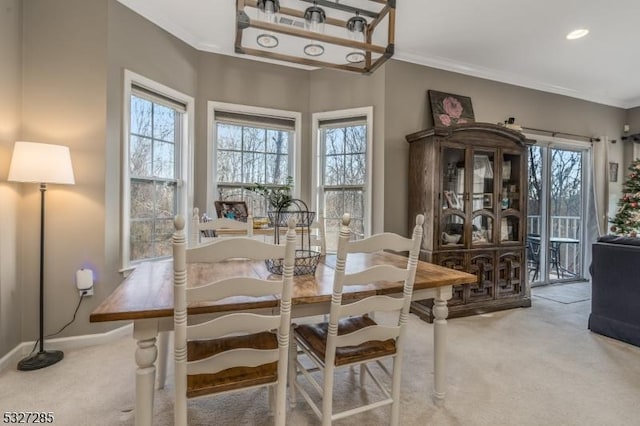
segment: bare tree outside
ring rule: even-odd
[[[582,213],[582,152],[558,149],[551,149],[551,177],[549,185],[550,195],[550,217],[579,217]],[[543,163],[542,150],[539,146],[530,146],[529,153],[528,189],[529,193],[528,202],[528,213],[530,217],[541,215],[542,185],[542,167]],[[539,234],[538,224],[530,231]]]
[[[216,122],[216,129],[217,138],[216,177],[218,192],[218,200],[245,200],[251,213],[255,217],[266,217],[270,207],[265,199],[259,195],[244,188],[256,183],[275,188],[280,185],[285,185],[290,174],[289,146],[293,136],[291,131],[287,130],[222,122]]]
[[[134,95],[131,98],[130,132],[129,139],[130,196],[130,260],[134,261],[151,258],[167,256],[171,254],[171,237],[173,230],[173,218],[177,211],[176,150],[176,137],[179,133],[180,119],[181,113],[174,109]]]
[[[350,213],[352,219],[350,225],[355,238],[362,238],[364,234],[365,206],[364,189],[366,182],[367,171],[366,164],[366,125],[350,125],[338,127],[327,127],[322,129],[321,136],[324,142],[324,168],[323,173],[324,207],[327,248],[331,251],[336,249],[342,214]]]
[[[541,215],[547,214],[542,210],[542,202],[545,195],[543,191],[543,165],[547,157],[550,170],[550,177],[548,185],[549,210],[550,251],[547,257],[553,264],[553,271],[561,278],[568,273],[572,276],[581,276],[582,272],[581,254],[582,250],[581,244],[573,244],[556,242],[552,239],[566,239],[563,241],[580,240],[580,232],[582,227],[583,201],[583,152],[578,150],[555,148],[547,148],[540,146],[530,146],[528,164],[528,218],[527,225],[529,234],[539,235],[543,234]],[[558,262],[558,256],[560,265],[552,262]]]

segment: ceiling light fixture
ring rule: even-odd
[[[372,73],[394,55],[395,23],[395,0],[361,0],[356,6],[335,0],[237,0],[235,49],[236,53],[316,67],[331,68],[367,74]]]
[[[573,40],[581,38],[585,36],[589,33],[589,29],[577,29],[573,31],[571,31],[568,35],[567,33],[566,39],[571,40]]]
[[[367,21],[359,15],[359,11],[357,11],[355,16],[349,19],[346,26],[348,33],[349,39],[359,42],[366,42],[366,35]],[[351,52],[346,55],[346,60],[350,63],[357,63],[365,61],[366,55],[364,51],[359,49]]]
[[[277,14],[280,9],[279,0],[258,0],[257,3],[258,13],[258,17],[261,21],[273,24],[277,23]],[[279,43],[278,38],[271,32],[265,32],[259,34],[256,39],[257,44],[262,47],[271,49],[277,47]]]
[[[326,14],[324,10],[317,6],[317,2],[314,2],[313,6],[306,9],[304,14],[305,26],[306,30],[320,34],[324,33],[324,26],[326,19]],[[318,42],[313,41],[304,47],[304,53],[309,56],[321,56],[324,52],[324,46]]]

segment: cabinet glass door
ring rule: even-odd
[[[517,153],[503,152],[501,162],[499,199],[500,219],[500,242],[518,242],[520,237],[521,227],[521,190],[520,186],[521,166],[521,154]]]
[[[472,228],[472,244],[474,246],[493,243],[495,211],[495,203],[494,188],[495,168],[495,152],[490,150],[484,151],[476,150],[473,154],[473,168],[471,192],[471,208],[473,213]]]
[[[465,189],[465,150],[461,148],[448,147],[444,146],[442,150],[442,176],[440,200],[441,217],[440,242],[442,247],[459,246],[465,244],[464,230],[465,218],[465,205],[463,196]]]

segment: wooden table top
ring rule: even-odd
[[[248,232],[244,229],[240,229],[220,228],[221,229],[216,229],[216,233],[222,236],[229,236],[244,235]],[[253,235],[266,235],[270,236],[274,235],[275,231],[275,227],[267,227],[265,228],[262,227],[258,228],[253,228]],[[303,227],[296,227],[296,234],[298,235],[306,231],[307,228]],[[279,232],[284,235],[288,229],[286,226],[279,227]]]
[[[90,314],[90,322],[97,322],[167,317],[173,316],[173,263],[171,259],[162,261],[143,262]],[[314,275],[302,275],[294,277],[293,304],[308,304],[328,302],[331,298],[336,257],[328,254],[320,262]],[[267,278],[273,275],[267,270],[263,261],[232,260],[227,262],[215,264],[187,264],[188,285],[192,286],[205,284],[214,276],[218,279],[225,277],[248,274],[260,278]],[[417,269],[414,290],[434,288],[444,286],[474,283],[478,280],[475,275],[420,261]],[[269,308],[278,306],[278,300],[274,297],[260,298],[234,297],[215,302],[189,306],[189,313],[210,313],[234,310]],[[407,258],[389,253],[378,253],[374,254],[350,254],[346,272],[359,270],[365,267],[382,263],[392,263],[402,267],[406,266]],[[342,298],[360,298],[375,294],[390,294],[402,291],[402,283],[377,282],[366,285],[346,287]]]

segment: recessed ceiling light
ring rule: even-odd
[[[573,31],[572,31],[565,37],[569,40],[573,40],[581,38],[585,36],[589,33],[589,29],[578,29]]]

